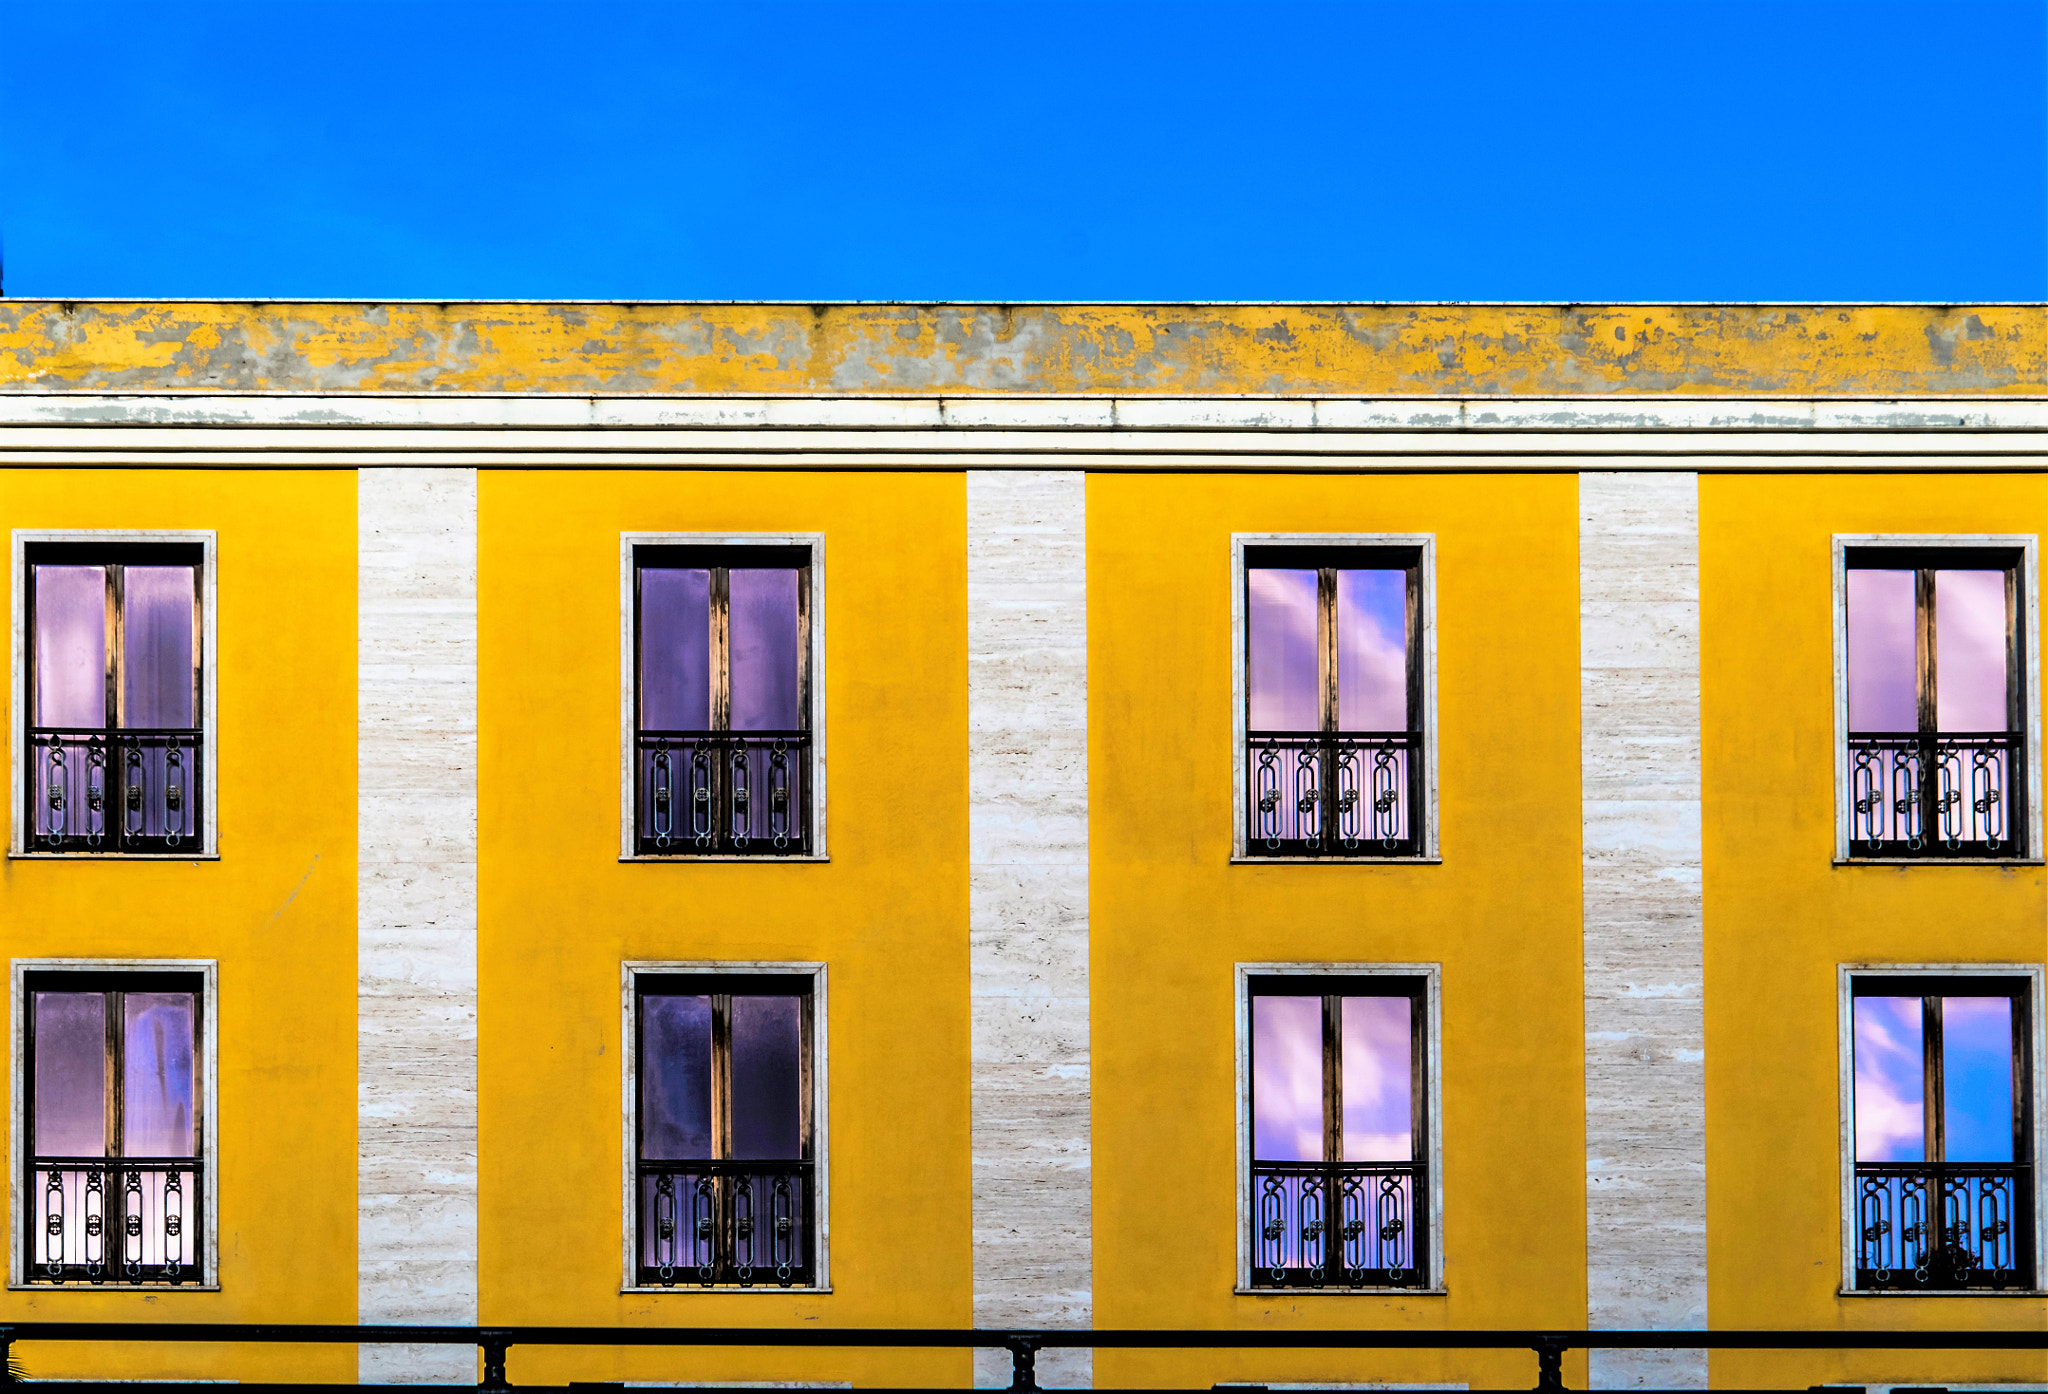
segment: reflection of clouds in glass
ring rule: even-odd
[[[2003,1162],[2013,1160],[2012,1033],[2011,999],[2001,997],[1944,997],[1942,1019],[1945,1160],[1964,1162]]]
[[[1322,1063],[1322,1005],[1320,997],[1255,996],[1252,1000],[1253,1032],[1253,1154],[1256,1159],[1274,1161],[1319,1161],[1323,1159]]]
[[[1406,730],[1408,726],[1407,695],[1406,572],[1399,570],[1345,570],[1337,572],[1337,605],[1340,729],[1352,731]]]
[[[1314,570],[1251,568],[1247,573],[1249,601],[1248,724],[1253,730],[1314,730],[1320,728],[1317,644],[1317,574]]]
[[[1936,683],[1937,726],[1942,731],[2001,731],[2007,728],[2006,621],[2005,572],[1941,570],[1935,574]]]
[[[1915,574],[1912,570],[1848,570],[1847,575],[1848,645],[1850,728],[1860,731],[1912,731],[1918,727],[1915,598]]]
[[[1923,1071],[1921,1001],[1918,997],[1864,997],[1854,999],[1854,1068],[1856,1155],[1858,1161],[1924,1161]]]
[[[1348,1161],[1406,1161],[1412,1159],[1412,1098],[1411,999],[1404,997],[1346,997],[1342,1003],[1342,1092],[1344,1159]]]

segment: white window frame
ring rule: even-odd
[[[1393,1293],[1415,1296],[1446,1295],[1443,1235],[1443,1177],[1441,963],[1241,962],[1234,967],[1235,1021],[1236,1258],[1235,1295],[1269,1298],[1311,1296],[1384,1296]],[[1294,975],[1305,979],[1334,976],[1378,976],[1424,980],[1425,1057],[1428,1133],[1425,1143],[1429,1178],[1428,1192],[1430,1284],[1426,1287],[1286,1287],[1254,1287],[1250,1281],[1253,1257],[1249,1234],[1253,1208],[1251,1169],[1251,979]]]
[[[621,579],[620,631],[621,713],[621,828],[620,861],[655,863],[687,862],[822,863],[830,861],[827,843],[825,633],[825,535],[821,533],[675,533],[625,532],[620,535]],[[801,856],[735,856],[727,854],[640,854],[636,849],[635,829],[636,747],[636,633],[634,554],[642,546],[733,547],[805,547],[809,553],[809,645],[810,734],[808,774],[811,799],[812,851]]]
[[[220,1181],[218,1080],[218,960],[206,959],[76,958],[20,958],[11,960],[10,1139],[8,1193],[10,1203],[8,1289],[50,1294],[73,1291],[93,1294],[138,1293],[154,1296],[180,1292],[220,1292],[218,1254]],[[29,1283],[24,1272],[25,1225],[34,1206],[23,1191],[27,1135],[27,1092],[21,1074],[26,1059],[28,1022],[26,978],[31,972],[70,972],[90,973],[186,973],[202,977],[201,1045],[195,1065],[200,1117],[200,1151],[205,1167],[201,1280],[177,1285],[149,1284]]]
[[[742,1294],[782,1295],[830,1293],[830,1208],[827,963],[820,961],[629,960],[622,963],[621,992],[622,1034],[622,1248],[621,1293],[728,1296]],[[699,975],[735,975],[809,976],[812,996],[811,1055],[815,1249],[814,1283],[786,1288],[770,1283],[750,1288],[643,1285],[637,1282],[638,1201],[636,1167],[638,1139],[638,1035],[635,1018],[638,980],[643,976]]]
[[[1832,569],[1836,865],[1930,866],[2043,864],[2042,755],[2038,597],[2038,536],[2034,534],[1835,534],[1832,539]],[[1849,730],[1848,685],[1846,552],[1861,549],[2011,549],[2020,552],[2019,598],[2022,607],[2021,630],[2025,647],[2026,774],[2028,795],[2027,856],[1999,858],[1852,858],[1850,854],[1852,798],[1847,747]]]
[[[1232,862],[1251,864],[1431,864],[1440,862],[1436,620],[1434,533],[1321,534],[1317,533],[1233,533],[1232,538],[1231,584],[1233,829]],[[1251,856],[1248,845],[1246,732],[1248,728],[1246,549],[1276,546],[1323,548],[1397,547],[1419,549],[1419,589],[1421,614],[1422,720],[1424,770],[1422,843],[1419,855],[1382,857],[1325,856],[1297,857]]]
[[[7,855],[10,859],[96,862],[126,860],[155,862],[216,860],[220,859],[218,756],[220,737],[217,692],[217,533],[213,530],[108,530],[14,529],[12,535],[10,592],[11,596],[10,836]],[[201,739],[203,851],[176,855],[109,851],[28,851],[28,811],[25,803],[29,678],[27,671],[26,553],[29,546],[48,543],[125,545],[142,544],[199,545],[203,554],[199,581],[201,609]]]
[[[2044,964],[2035,963],[1978,963],[1956,962],[1915,964],[1866,962],[1838,964],[1839,1179],[1841,1252],[1840,1295],[1845,1297],[1926,1299],[1953,1298],[2040,1297],[2048,1293],[2041,1285],[2048,1265],[2048,1224],[2044,1224],[2043,1204],[2048,1202],[2048,1168],[2043,1167],[2044,1147],[2048,1147],[2048,1093],[2044,1093],[2043,1044],[2044,1040],[2043,1002]],[[1926,979],[1946,976],[1974,978],[2010,978],[2026,980],[2033,1057],[2030,1082],[2033,1121],[2032,1152],[2035,1287],[2028,1289],[1966,1289],[1931,1291],[1858,1289],[1855,1285],[1856,1208],[1853,981],[1887,977]]]

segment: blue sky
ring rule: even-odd
[[[0,0],[0,225],[8,296],[721,299],[2006,300],[2048,297],[2048,3],[1965,0],[1920,4],[1173,3],[524,3],[520,0],[312,0],[187,4]]]

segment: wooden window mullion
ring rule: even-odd
[[[731,722],[730,607],[729,568],[713,567],[708,569],[708,608],[710,632],[708,641],[707,666],[710,686],[708,716],[712,731],[729,731]],[[721,745],[713,744],[707,753],[712,811],[709,830],[714,841],[712,850],[724,850],[733,835],[732,821],[730,752]]]
[[[1939,1163],[1946,1160],[1945,1135],[1945,1080],[1943,1060],[1943,1023],[1942,1000],[1938,995],[1923,996],[1923,1114],[1924,1154],[1928,1162]]]

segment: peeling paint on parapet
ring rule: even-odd
[[[1041,306],[229,303],[0,301],[0,389],[611,393],[997,393],[1440,395],[1445,396],[1648,394],[1885,395],[2048,392],[2048,306]]]

